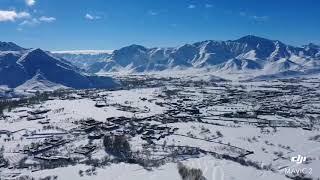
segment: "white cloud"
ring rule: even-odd
[[[196,6],[192,4],[191,4],[187,7],[190,9],[194,9]]]
[[[212,8],[214,6],[211,4],[205,4],[205,8]]]
[[[263,16],[251,15],[243,11],[242,10],[239,14],[240,16],[245,17],[249,19],[253,20],[257,22],[264,22],[268,20],[270,18],[267,16]]]
[[[270,18],[267,16],[252,16],[250,17],[256,21],[262,22],[265,21],[266,21]]]
[[[41,16],[40,18],[35,18],[27,19],[20,23],[19,25],[24,26],[34,26],[38,25],[42,23],[50,23],[56,20],[56,18],[52,17]]]
[[[0,22],[9,21],[15,21],[17,19],[29,18],[30,16],[30,14],[26,12],[22,12],[10,11],[6,11],[0,10]]]
[[[101,17],[99,16],[95,16],[87,13],[85,16],[86,19],[90,20],[94,20],[101,19]]]
[[[27,12],[21,12],[17,13],[17,18],[29,18],[32,16]]]
[[[150,10],[149,9],[148,14],[153,16],[158,15],[158,13],[152,10]]]
[[[31,19],[25,20],[19,24],[22,26],[34,26],[40,24],[40,22],[37,18],[33,18]]]
[[[94,18],[92,15],[88,14],[86,14],[85,17],[87,19],[93,20]]]
[[[28,6],[32,6],[37,2],[34,0],[25,0],[25,2]]]
[[[39,19],[39,21],[50,23],[56,20],[56,18],[55,17],[51,17],[41,16]]]

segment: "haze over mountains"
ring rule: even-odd
[[[80,50],[78,51],[57,51],[51,52],[56,56],[67,60],[76,66],[89,72],[95,72],[100,70],[100,64],[107,60],[106,59],[110,57],[112,51],[108,50]],[[95,69],[96,66],[98,66],[98,69]]]
[[[249,35],[236,40],[218,41],[210,40],[188,44],[173,48],[149,48],[139,45],[131,45],[112,52],[82,53],[52,53],[44,51],[40,49],[29,49],[23,48],[11,42],[0,42],[0,85],[5,85],[11,88],[16,88],[25,89],[20,86],[24,84],[30,87],[50,87],[57,85],[62,87],[83,88],[100,88],[111,87],[117,84],[111,78],[94,76],[88,75],[95,73],[123,73],[121,72],[133,73],[156,72],[166,70],[175,70],[196,69],[201,68],[211,72],[253,74],[257,78],[275,78],[287,76],[296,76],[314,74],[320,73],[320,46],[313,44],[309,44],[301,47],[297,47],[285,44],[277,40],[271,40],[255,36]],[[39,86],[31,86],[37,82]]]

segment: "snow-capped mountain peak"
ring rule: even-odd
[[[149,48],[139,45],[132,45],[116,50],[102,63],[99,70],[98,65],[94,66],[95,72],[113,72],[118,71],[135,72],[158,71],[172,69],[203,68],[221,71],[256,71],[260,70],[262,74],[281,72],[288,70],[293,70],[298,71],[308,68],[318,68],[310,66],[320,59],[320,50],[319,46],[312,44],[302,47],[297,47],[286,44],[278,40],[271,40],[253,35],[249,35],[235,40],[221,41],[209,40],[198,42],[191,44],[186,44],[173,48]],[[302,67],[307,66],[306,68]]]
[[[33,49],[22,51],[18,53],[4,53],[4,55],[0,57],[0,76],[3,78],[0,78],[0,85],[6,85],[14,88],[21,85],[25,83],[29,86],[31,82],[49,82],[60,85],[68,87],[77,88],[112,87],[117,85],[111,78],[107,78],[93,76],[89,76],[77,67],[68,62],[63,59],[54,56],[50,53],[42,50],[38,48],[39,49]]]
[[[67,87],[47,80],[43,73],[41,71],[37,71],[37,72],[32,78],[28,80],[24,83],[16,88],[14,88],[18,91],[51,91],[59,89],[63,89],[67,88]]]
[[[25,49],[19,46],[12,42],[4,42],[0,41],[0,51],[20,51],[25,50]]]
[[[47,52],[40,49],[25,49],[22,51],[15,51],[11,56],[3,51],[0,55],[0,65],[7,67],[0,70],[7,73],[14,72],[20,75],[25,73],[29,74],[24,78],[17,81],[10,82],[13,87],[34,76],[39,69],[49,81],[64,83],[69,82],[65,86],[79,86],[73,81],[69,81],[60,77],[54,77],[58,73],[62,74],[66,73],[77,79],[82,79],[86,76],[85,71],[88,73],[123,72],[131,73],[138,72],[146,72],[195,68],[204,68],[208,70],[223,72],[253,72],[259,74],[270,74],[288,71],[295,72],[317,72],[320,67],[320,49],[318,45],[310,44],[300,47],[288,45],[278,40],[271,40],[253,35],[249,35],[235,40],[219,41],[209,40],[173,47],[159,48],[161,47],[149,48],[135,44],[115,50],[110,54],[79,54],[75,56],[71,56]],[[5,58],[14,59],[10,61],[4,61]]]

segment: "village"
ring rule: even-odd
[[[136,164],[146,169],[153,169],[172,163],[206,157],[211,157],[251,168],[258,172],[267,172],[285,178],[320,178],[320,173],[315,171],[311,174],[285,174],[281,169],[294,165],[290,160],[291,156],[303,153],[309,149],[317,149],[320,138],[319,128],[320,122],[320,79],[297,79],[251,82],[207,81],[168,79],[157,79],[145,77],[133,81],[134,77],[128,77],[125,82],[126,86],[120,89],[106,90],[91,89],[83,90],[62,90],[58,92],[48,93],[40,99],[26,100],[12,100],[11,104],[2,110],[0,117],[0,179],[17,179],[23,177],[41,177],[41,171],[64,167],[77,166],[82,163],[88,167],[102,167],[120,163]],[[320,152],[316,150],[309,153],[306,166],[316,169],[320,156]],[[77,169],[77,176],[94,176],[96,172],[88,172]],[[49,174],[59,179],[59,175]],[[298,144],[303,141],[304,147]]]

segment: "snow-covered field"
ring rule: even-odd
[[[59,94],[50,94],[48,100],[19,104],[4,111],[0,119],[0,179],[15,179],[22,177],[44,178],[49,176],[64,180],[75,179],[112,179],[116,180],[155,179],[181,179],[177,167],[177,162],[181,162],[188,167],[201,169],[206,179],[235,179],[239,180],[256,179],[285,179],[297,176],[293,171],[300,171],[299,177],[320,178],[320,174],[317,170],[320,164],[320,134],[319,130],[320,118],[319,79],[262,81],[257,82],[199,81],[195,78],[187,81],[180,79],[165,80],[161,86],[158,80],[147,81],[145,77],[129,83],[129,89],[112,91],[98,90],[67,90]],[[126,136],[136,161],[130,162],[119,159],[105,150],[103,137],[118,134]],[[93,150],[84,154],[79,153],[79,149],[87,146],[94,146]],[[300,164],[290,159],[299,155],[307,158]],[[146,164],[145,162],[162,162],[157,165]],[[146,83],[146,87],[140,85],[141,81]],[[104,127],[113,127],[105,130]]]

